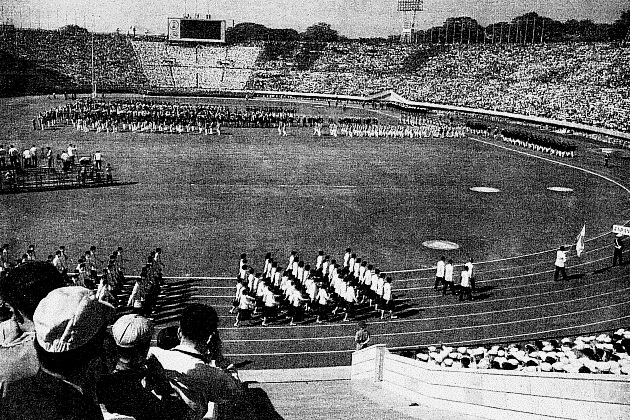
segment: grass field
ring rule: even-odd
[[[601,144],[580,143],[575,159],[560,159],[480,138],[452,139],[382,139],[313,137],[309,129],[291,129],[289,137],[279,138],[273,129],[226,129],[222,136],[80,133],[68,128],[33,132],[29,120],[41,111],[61,102],[42,98],[0,99],[0,132],[6,144],[50,146],[57,150],[76,142],[81,156],[99,148],[114,168],[116,178],[138,184],[117,187],[7,195],[0,195],[0,240],[10,243],[15,256],[33,242],[42,256],[64,243],[74,259],[93,243],[105,252],[122,245],[129,259],[130,274],[137,274],[144,256],[155,246],[163,246],[166,276],[234,276],[239,253],[246,252],[259,268],[267,250],[283,263],[293,248],[312,263],[319,248],[338,258],[348,245],[384,270],[410,270],[431,266],[444,253],[421,246],[425,240],[442,239],[460,244],[460,249],[445,254],[461,264],[469,253],[477,261],[499,260],[476,265],[479,289],[471,303],[433,292],[433,269],[393,274],[399,319],[380,321],[378,314],[361,306],[356,316],[369,322],[373,342],[403,348],[443,343],[473,345],[582,334],[629,326],[630,264],[610,268],[611,235],[597,235],[609,231],[612,224],[630,220],[629,166],[613,159],[609,168],[602,167]],[[252,359],[255,369],[349,365],[355,325],[335,318],[321,325],[309,318],[294,328],[283,318],[273,320],[271,327],[261,327],[259,318],[239,328],[232,328],[233,316],[229,314],[233,279],[198,282],[193,298],[218,308],[225,353],[235,360]],[[560,244],[573,243],[584,222],[587,227],[587,248],[582,258],[569,257],[570,282],[552,281],[553,250]],[[371,115],[369,110],[342,110],[299,104],[298,112],[337,117],[341,115]],[[167,317],[182,299],[177,288],[170,288],[163,311]],[[472,192],[470,187],[491,187],[501,191],[494,194]],[[573,192],[561,193],[546,189],[553,186],[572,188]],[[380,122],[394,122],[396,117],[378,114]],[[244,103],[227,101],[234,107]]]
[[[75,258],[92,244],[104,253],[120,245],[126,249],[133,275],[138,273],[141,259],[155,246],[163,247],[168,276],[234,275],[238,256],[243,251],[259,266],[265,252],[270,251],[283,263],[293,248],[311,262],[319,249],[338,257],[348,245],[384,270],[412,269],[433,264],[442,252],[422,247],[425,240],[442,239],[458,243],[461,248],[450,255],[459,262],[469,254],[479,261],[531,253],[573,241],[585,221],[588,235],[609,230],[611,225],[628,217],[629,197],[625,190],[597,176],[470,139],[386,139],[313,137],[309,128],[291,128],[289,137],[279,138],[273,129],[225,129],[221,136],[171,135],[131,133],[81,133],[69,128],[32,132],[29,120],[39,112],[61,102],[40,98],[1,99],[0,128],[6,144],[52,146],[55,151],[76,142],[81,156],[100,149],[120,180],[139,182],[135,185],[107,188],[22,194],[1,197],[1,237],[18,253],[34,242],[42,256],[64,243]],[[298,104],[299,113],[330,115],[369,115],[372,111],[331,109]],[[499,188],[499,193],[487,194],[470,191],[475,186]],[[548,191],[550,185],[573,188],[571,194]],[[562,161],[572,164],[587,160],[586,151],[578,151],[577,159]],[[378,114],[382,123],[396,120]],[[245,106],[230,100],[230,106]]]

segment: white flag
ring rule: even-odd
[[[585,248],[585,241],[584,243],[585,235],[585,224],[577,237],[576,249],[576,253],[578,257],[580,257]]]

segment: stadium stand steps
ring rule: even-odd
[[[196,290],[197,279],[179,280],[166,283],[162,286],[153,312],[151,317],[157,325],[163,325],[175,322],[178,318],[185,305],[190,302]],[[135,283],[135,279],[128,279],[124,285],[121,292],[117,297],[119,305],[118,315],[123,315],[131,312],[133,310],[126,305]]]

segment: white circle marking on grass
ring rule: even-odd
[[[561,192],[571,192],[575,191],[571,188],[565,187],[548,187],[547,189],[552,191]]]
[[[421,244],[426,247],[431,249],[442,250],[454,250],[459,249],[459,245],[453,242],[442,240],[429,240],[431,241],[426,241]]]
[[[500,190],[495,188],[487,187],[471,187],[470,190],[475,192],[488,193],[496,193],[500,192]]]

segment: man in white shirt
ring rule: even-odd
[[[392,283],[392,277],[387,277],[383,286],[383,306],[381,310],[381,319],[385,319],[385,312],[388,311],[391,319],[395,319],[398,317],[394,315],[393,316],[394,302],[391,283]]]
[[[169,351],[152,346],[149,353],[149,358],[155,357],[163,367],[168,378],[178,394],[193,411],[195,419],[212,417],[217,403],[235,406],[233,413],[241,418],[251,418],[252,414],[241,383],[220,366],[227,363],[218,349],[218,316],[215,310],[210,306],[197,303],[193,303],[186,307],[181,315],[178,333],[180,344]]]
[[[459,295],[459,299],[461,302],[464,298],[465,294],[468,300],[472,300],[472,295],[470,287],[470,279],[468,269],[465,267],[461,273],[461,279]]]
[[[472,291],[475,291],[475,276],[473,271],[474,267],[473,262],[473,258],[469,257],[469,261],[464,265],[468,268],[470,286]]]
[[[559,250],[557,251],[555,265],[554,277],[554,281],[558,281],[559,274],[563,274],[562,275],[563,280],[567,280],[566,270],[565,266],[567,258],[566,255],[568,251],[566,251],[564,246],[560,246]]]
[[[443,289],[441,294],[446,295],[447,291],[449,287],[453,295],[455,295],[456,291],[453,279],[453,262],[450,258],[445,266],[445,275]]]
[[[267,281],[263,281],[264,286],[263,289],[263,298],[262,296],[263,307],[262,311],[263,319],[262,326],[268,326],[267,320],[276,316],[276,310],[277,304],[276,297],[274,293],[267,283]]]
[[[434,286],[434,290],[436,290],[437,291],[440,286],[443,285],[444,281],[445,273],[445,258],[443,255],[437,263],[436,272],[436,274]]]

